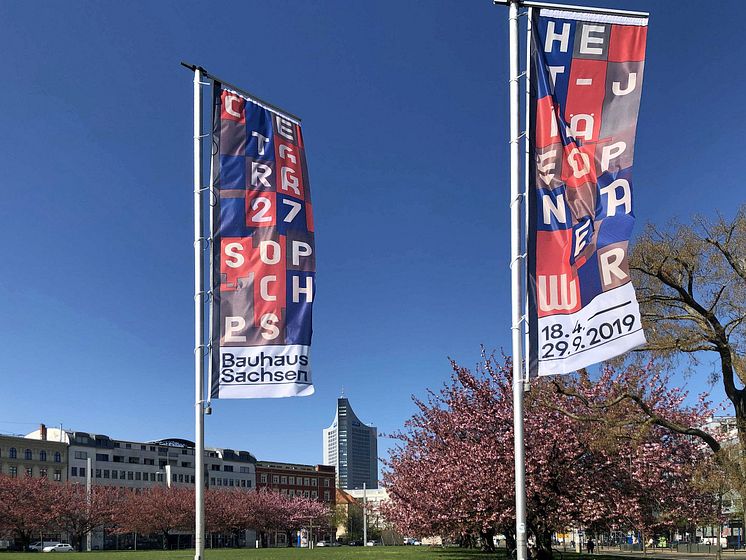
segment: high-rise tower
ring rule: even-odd
[[[358,419],[351,407],[347,398],[339,397],[337,403],[336,416],[331,426],[323,431],[323,464],[336,466],[338,488],[343,489],[353,489],[362,488],[364,482],[367,488],[378,488],[377,447],[377,427],[367,426]]]

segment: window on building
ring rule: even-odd
[[[167,460],[163,459],[159,459],[159,468],[166,468],[164,467],[168,464]]]
[[[55,452],[54,457],[54,462],[56,463],[60,463],[62,462],[61,453],[59,452]]]
[[[143,464],[148,465],[155,465],[155,460],[152,458],[144,458],[143,460]]]
[[[247,473],[247,474],[251,472],[249,467],[246,467],[242,466],[240,467],[239,468],[239,472],[242,473]]]
[[[220,465],[216,464],[212,464],[214,465],[211,465],[211,470],[214,471],[219,471],[220,469]]]
[[[263,483],[267,483],[267,475],[266,473],[262,473],[260,476],[260,482]]]
[[[281,484],[287,484],[287,477],[285,476],[281,476]]]
[[[311,497],[315,499],[316,497],[317,499],[318,495],[317,491],[313,490],[315,491],[311,491]]]
[[[140,458],[138,457],[132,456],[128,458],[128,463],[133,464],[139,464],[140,462]]]
[[[155,452],[156,451],[156,447],[154,446],[150,446],[150,450],[151,452]]]
[[[225,473],[226,472],[233,472],[233,466],[231,465],[224,465],[223,469]]]
[[[210,486],[215,486],[216,484],[215,478],[213,477],[211,477],[210,480]]]
[[[9,476],[13,477],[11,478],[16,478],[17,476],[18,470],[16,466],[10,466],[9,469]]]
[[[86,469],[82,467],[78,469],[79,475],[81,477],[86,477]]]
[[[288,483],[291,485],[294,485],[295,483],[295,478],[294,476],[290,476],[288,479]]]
[[[309,491],[307,490],[303,492],[303,496],[306,498],[307,498],[311,497],[309,495]]]
[[[305,477],[304,480],[304,485],[306,486],[310,486],[311,484],[310,479],[309,477]]]
[[[147,450],[147,446],[146,445],[142,445],[140,446],[141,450]]]
[[[177,476],[176,474],[172,474],[172,483],[178,482],[177,481]]]
[[[100,479],[102,475],[102,470],[100,469],[95,469],[95,478]]]
[[[252,486],[252,482],[251,480],[247,480],[246,482],[246,486],[247,488],[251,488]]]
[[[74,454],[75,459],[83,459],[83,460],[87,459],[88,455],[87,452],[83,451],[75,451]]]
[[[111,473],[111,478],[114,479],[118,479],[118,470],[112,470]]]
[[[113,455],[113,462],[122,463],[124,462],[124,456]]]
[[[127,471],[127,479],[130,480],[134,480],[134,475],[133,471]]]
[[[110,478],[110,470],[108,469],[104,469],[103,472],[103,478],[107,479]]]
[[[78,471],[77,467],[71,467],[71,476],[77,477],[78,475]]]
[[[330,491],[324,491],[324,500],[326,501],[330,501]]]
[[[12,447],[9,450],[9,458],[13,459],[17,458],[17,452],[16,448]]]
[[[40,477],[43,478],[47,478],[48,476],[48,472],[46,467],[41,467],[39,471]]]
[[[192,463],[187,461],[184,461],[180,463],[183,468],[190,468],[192,467]]]
[[[131,445],[130,443],[126,443],[125,446],[126,449],[131,449]]]
[[[227,478],[223,478],[223,486],[228,486],[228,480]]]
[[[190,478],[190,483],[193,484],[195,483],[195,479],[194,475],[191,475]]]
[[[273,474],[272,479],[273,484],[278,484],[279,482],[279,475],[274,475]]]
[[[221,478],[217,478],[216,481],[217,482],[217,486],[222,486],[222,480]]]
[[[125,480],[126,476],[126,471],[122,470],[121,469],[119,473],[119,477],[121,480]]]
[[[46,462],[47,460],[47,453],[45,450],[41,450],[39,454],[39,460],[43,462]]]
[[[109,456],[108,454],[96,453],[96,461],[104,462],[108,462],[109,460]]]
[[[240,480],[240,487],[244,487],[245,489],[245,485],[246,481],[244,480]]]
[[[27,467],[25,470],[25,473],[26,477],[30,477],[29,478],[33,476],[32,472],[32,468],[31,467]]]
[[[330,480],[329,478],[325,478],[324,481],[324,487],[330,487]]]
[[[26,449],[24,453],[24,460],[32,460],[32,452],[30,449]]]
[[[135,471],[135,480],[139,481],[140,479],[141,481],[141,472],[139,471]]]
[[[56,469],[55,471],[54,469],[53,479],[54,481],[58,481],[58,482],[62,480],[62,471],[58,469]]]
[[[156,473],[150,473],[150,480],[151,482],[155,482],[156,480]]]

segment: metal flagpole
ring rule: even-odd
[[[88,457],[86,460],[86,505],[88,512],[90,512],[92,491],[92,458]],[[86,531],[86,551],[92,551],[92,539],[93,535],[91,530]],[[42,549],[43,547],[43,540],[42,542]]]
[[[525,205],[524,218],[523,244],[525,254],[524,263],[524,269],[523,286],[528,286],[528,247],[529,219],[528,206],[530,187],[530,167],[529,162],[531,146],[531,107],[530,103],[531,91],[531,62],[532,22],[533,8],[528,7],[526,14],[527,20],[526,31],[525,76],[524,81],[525,85],[524,104],[525,121],[524,138],[524,201]],[[524,308],[523,351],[524,357],[524,378],[528,388],[530,381],[530,346],[528,312],[529,306],[528,299],[529,295],[527,287],[524,292],[523,302]]]
[[[523,395],[524,389],[522,345],[522,334],[521,253],[521,213],[523,196],[520,190],[520,148],[519,115],[520,111],[519,82],[520,78],[519,65],[518,0],[512,0],[509,6],[509,34],[510,50],[509,59],[510,131],[511,245],[511,259],[512,343],[514,428],[514,442],[516,521],[516,560],[527,560],[526,528],[524,435],[523,426]]]
[[[204,408],[203,400],[204,386],[204,303],[203,237],[202,148],[202,119],[201,70],[198,66],[194,71],[194,121],[193,125],[194,143],[194,254],[195,266],[194,289],[195,331],[194,359],[195,363],[195,556],[195,560],[202,560],[204,552]]]
[[[367,519],[367,492],[366,483],[363,483],[363,520],[364,524],[363,529],[364,535],[363,542],[363,546],[367,546],[367,530],[368,526]]]

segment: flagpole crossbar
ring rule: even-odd
[[[269,109],[293,120],[300,124],[301,120],[298,116],[275,105],[265,101],[252,93],[242,88],[240,88],[210,73],[202,67],[181,61],[181,65],[193,71],[199,70],[203,76],[211,79],[215,82],[219,82],[228,88],[236,92],[249,98],[253,101],[268,108]],[[205,85],[210,85],[209,83]]]
[[[636,17],[649,18],[649,12],[624,10],[609,8],[573,5],[568,5],[530,0],[493,0],[493,4],[506,6],[514,3],[521,7],[532,8],[541,8],[554,9],[577,12]]]

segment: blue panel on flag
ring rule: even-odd
[[[221,189],[246,189],[245,158],[241,156],[234,156],[220,155],[220,179]]]
[[[554,97],[561,107],[566,107],[567,94],[570,76],[570,67],[572,62],[576,23],[575,21],[555,18],[539,18],[539,35],[542,39],[541,49],[546,67],[542,70],[549,75],[554,85]]]
[[[249,102],[249,109],[252,109],[247,116],[246,121],[246,156],[265,161],[274,161],[274,136],[272,125],[271,113],[269,111]]]

